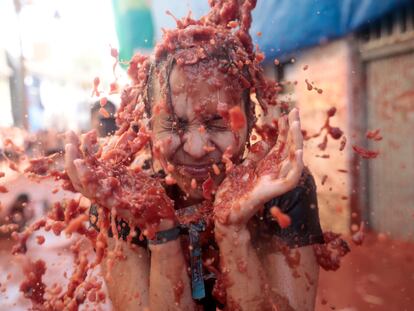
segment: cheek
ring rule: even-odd
[[[210,139],[219,149],[223,154],[230,145],[235,152],[236,151],[235,153],[239,153],[238,152],[244,145],[246,141],[246,139],[247,133],[246,135],[247,130],[242,130],[236,134],[230,131],[226,132],[218,132],[211,135],[210,134]]]
[[[153,146],[155,149],[159,150],[158,155],[159,153],[159,156],[166,160],[168,160],[174,154],[181,144],[179,136],[169,133],[159,133],[152,136]]]

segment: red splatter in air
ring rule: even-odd
[[[343,151],[345,149],[347,141],[346,136],[342,136],[342,138],[340,142],[340,144],[339,151]]]
[[[291,218],[286,214],[283,213],[278,207],[274,206],[270,208],[270,212],[272,216],[278,223],[281,228],[284,229],[290,226],[291,222]]]
[[[104,118],[108,118],[110,117],[110,113],[104,108],[102,106],[99,110],[99,112]]]
[[[45,237],[41,235],[40,236],[36,236],[36,240],[37,244],[42,245],[45,241]]]
[[[361,222],[360,226],[358,231],[352,235],[352,240],[355,245],[362,245],[365,237],[364,229],[365,231],[365,226],[364,222]]]
[[[331,232],[325,232],[324,235],[325,244],[314,244],[313,247],[317,260],[318,264],[324,269],[328,271],[330,270],[334,271],[339,269],[341,260],[350,250],[349,246],[344,240],[340,238],[340,234],[338,234]]]
[[[42,278],[46,271],[46,266],[44,260],[37,260],[36,262],[28,261],[23,267],[23,271],[25,276],[25,280],[21,283],[20,287],[20,291],[23,292],[25,298],[29,299],[33,302],[34,306],[40,307],[44,302],[44,296],[46,287],[42,280]]]
[[[106,97],[102,97],[100,100],[100,106],[103,107],[107,104],[107,98]]]
[[[307,86],[307,88],[309,91],[313,90],[313,87],[311,83],[310,84],[306,78],[305,81],[305,82]]]
[[[366,134],[366,138],[376,141],[379,141],[383,139],[383,138],[380,134],[380,129],[375,129],[377,130],[367,131]]]
[[[379,154],[379,151],[375,151],[366,149],[362,147],[356,145],[352,145],[353,150],[359,155],[363,158],[366,159],[372,159],[376,158]]]
[[[109,94],[114,94],[119,93],[120,89],[120,88],[119,84],[115,81],[116,82],[112,82],[110,85],[110,89]]]
[[[338,127],[332,127],[330,124],[330,119],[335,116],[335,115],[337,111],[335,107],[331,107],[327,112],[327,116],[324,124],[317,133],[316,133],[312,135],[308,135],[305,130],[304,133],[304,140],[308,140],[321,136],[324,131],[325,133],[322,141],[319,145],[318,143],[318,148],[323,151],[326,150],[328,142],[328,134],[332,138],[336,140],[339,140],[342,136],[343,138],[343,131]],[[341,141],[341,145],[340,148],[345,148],[346,138]]]

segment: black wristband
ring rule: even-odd
[[[163,244],[168,242],[171,241],[175,240],[179,237],[180,233],[180,229],[178,226],[167,230],[157,232],[155,235],[155,239],[150,240],[149,238],[148,240],[148,244],[153,245]]]

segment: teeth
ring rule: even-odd
[[[191,187],[192,189],[196,189],[197,187],[197,181],[193,178],[191,181]]]

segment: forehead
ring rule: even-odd
[[[180,117],[187,117],[191,118],[195,116],[203,116],[207,114],[216,114],[218,103],[226,103],[229,107],[237,105],[242,105],[242,89],[239,84],[230,78],[227,74],[220,71],[213,61],[208,63],[200,63],[196,65],[190,65],[183,66],[175,65],[170,75],[170,85],[173,111]]]

